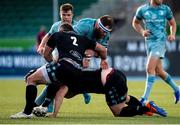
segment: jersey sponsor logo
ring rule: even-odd
[[[71,49],[69,53],[77,59],[81,61],[82,60],[82,56],[79,52],[72,50]]]
[[[157,15],[156,14],[152,14],[152,18],[153,20],[157,19]]]
[[[145,21],[148,23],[150,22],[154,23],[159,22],[164,22],[164,20],[162,19],[158,19],[152,20],[154,19],[150,19]]]

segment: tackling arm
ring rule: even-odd
[[[48,32],[43,38],[41,42],[37,51],[39,54],[43,55],[45,46],[48,41],[49,37],[49,36]]]
[[[47,46],[45,46],[44,52],[43,56],[47,62],[49,62],[53,61],[53,58],[52,53],[53,49]]]

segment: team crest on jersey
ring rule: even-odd
[[[152,19],[154,19],[152,20],[157,19],[157,15],[156,14],[152,14]]]
[[[144,16],[150,16],[149,12],[145,12]]]
[[[162,16],[164,15],[164,12],[163,11],[159,11],[159,15]]]

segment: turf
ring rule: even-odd
[[[155,101],[155,103],[164,108],[165,108],[168,113],[168,117],[162,117],[155,115],[151,117],[145,116],[140,116],[124,118],[114,117],[110,111],[104,100],[104,95],[91,94],[92,98],[90,104],[84,104],[82,95],[79,95],[71,99],[65,99],[57,118],[45,118],[23,119],[17,119],[19,120],[10,119],[9,116],[22,110],[24,106],[25,102],[25,85],[23,80],[0,80],[0,124],[72,124],[128,124],[180,124],[180,103],[174,105],[174,98],[171,89],[165,84],[161,81],[157,81],[153,88],[151,94],[150,99]],[[144,81],[131,81],[128,83],[129,89],[129,94],[132,94],[139,98],[142,95],[144,87]],[[38,87],[39,92],[43,87],[42,86]]]

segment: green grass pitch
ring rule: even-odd
[[[154,85],[150,96],[150,100],[154,100],[156,104],[166,109],[167,113],[168,113],[168,117],[162,117],[155,115],[151,117],[145,116],[128,117],[126,118],[114,117],[106,104],[104,100],[104,95],[91,94],[92,98],[90,104],[86,105],[83,100],[83,96],[79,95],[71,99],[65,99],[57,118],[44,118],[22,119],[10,119],[9,116],[22,110],[24,106],[25,102],[25,83],[21,80],[0,80],[0,124],[180,124],[180,103],[174,105],[174,98],[172,90],[162,81],[157,81]],[[144,81],[129,81],[128,84],[129,90],[129,94],[134,95],[139,98],[143,94],[144,86]],[[39,86],[38,88],[39,92],[44,86]]]

